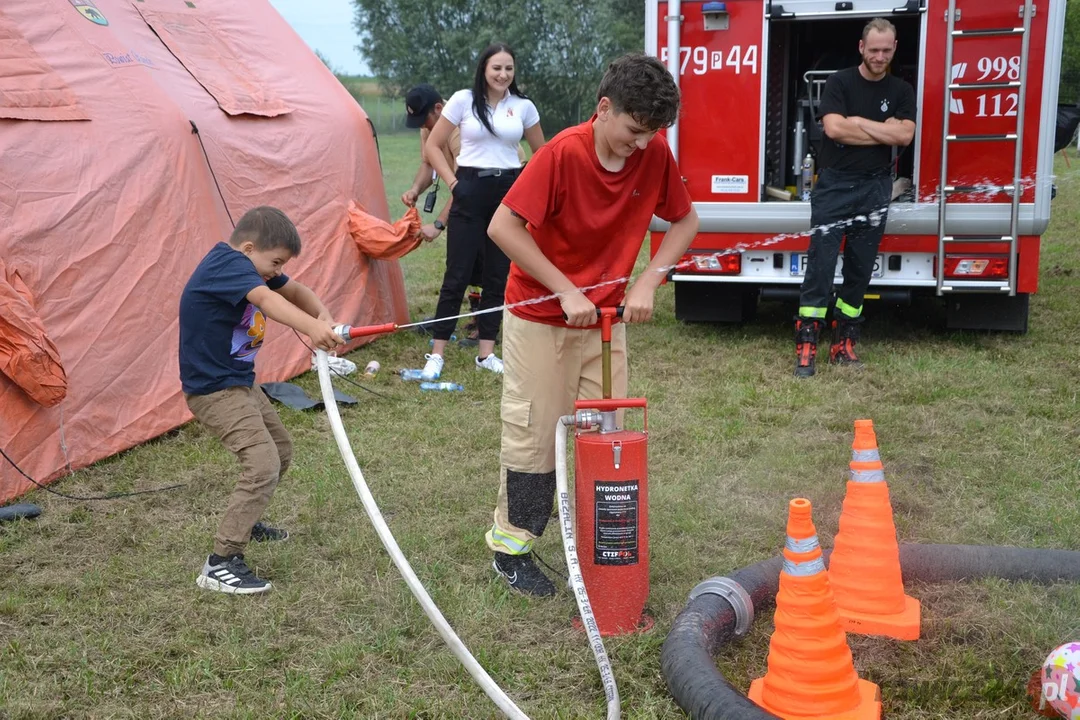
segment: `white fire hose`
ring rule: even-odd
[[[366,512],[383,544],[408,586],[446,644],[484,691],[506,716],[514,720],[530,720],[491,678],[470,653],[436,606],[414,572],[398,546],[368,488],[354,454],[340,417],[330,375],[327,353],[317,350],[317,369],[326,412],[340,453]]]
[[[576,425],[576,415],[565,415],[558,420],[556,430],[556,483],[562,539],[569,577],[579,610],[581,622],[585,629],[599,670],[607,701],[607,720],[618,720],[620,716],[620,700],[610,663],[593,614],[580,568],[570,508],[567,477],[567,447],[568,427]]]
[[[487,695],[505,715],[513,720],[530,720],[493,680],[471,654],[443,616],[415,574],[385,522],[359,467],[340,416],[330,374],[328,356],[325,351],[316,350],[316,367],[328,419],[340,453],[365,510],[385,548],[413,594],[445,643]],[[563,543],[571,582],[583,624],[599,669],[606,696],[608,720],[620,719],[619,697],[612,670],[593,614],[579,566],[567,491],[567,425],[575,425],[575,415],[560,417],[556,431],[556,478]]]

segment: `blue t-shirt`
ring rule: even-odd
[[[179,311],[179,366],[183,392],[188,394],[203,395],[238,386],[253,387],[255,377],[254,364],[255,357],[262,344],[265,331],[265,319],[261,311],[245,299],[248,293],[263,284],[276,291],[289,281],[284,274],[265,282],[248,257],[222,241],[208,252],[192,274],[181,295]]]

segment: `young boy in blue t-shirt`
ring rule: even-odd
[[[266,316],[307,335],[315,346],[326,351],[344,343],[334,330],[330,313],[312,290],[282,273],[286,262],[300,254],[301,242],[295,226],[281,210],[263,206],[248,211],[237,224],[228,243],[217,243],[197,266],[182,293],[179,311],[179,363],[182,388],[190,411],[239,459],[243,471],[229,501],[214,541],[214,548],[196,581],[199,587],[232,594],[254,594],[272,589],[270,583],[257,577],[246,565],[243,552],[249,540],[284,540],[289,533],[259,522],[279,480],[289,466],[292,453],[291,438],[264,393],[255,383],[254,360],[264,338]]]

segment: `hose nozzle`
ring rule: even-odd
[[[334,327],[334,331],[346,342],[359,337],[390,333],[396,331],[399,327],[394,323],[384,323],[386,324],[355,327],[348,325],[339,325]]]

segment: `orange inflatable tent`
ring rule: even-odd
[[[355,325],[408,321],[403,279],[397,262],[369,259],[360,252],[348,230],[350,201],[355,201],[380,218],[388,215],[375,138],[365,113],[266,0],[5,0],[0,6],[0,287],[5,322],[0,327],[0,422],[0,448],[34,478],[46,482],[163,433],[190,420],[177,376],[178,300],[186,279],[208,249],[229,235],[233,222],[254,205],[277,205],[296,222],[303,241],[303,254],[289,265],[289,274],[315,289],[340,321]],[[281,381],[310,369],[310,353],[289,329],[273,324],[256,366],[260,381]],[[33,486],[0,458],[0,505]]]

